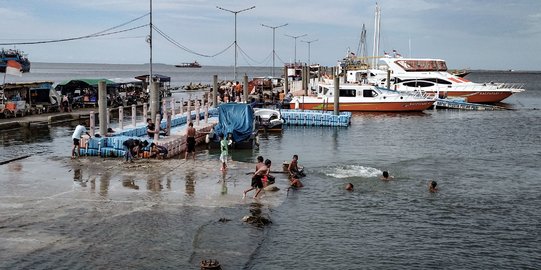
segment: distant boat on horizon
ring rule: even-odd
[[[196,61],[189,63],[184,63],[177,65],[175,65],[175,67],[182,68],[201,68],[202,66]]]

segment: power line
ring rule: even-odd
[[[236,43],[232,43],[229,45],[224,49],[212,55],[203,54],[192,50],[185,46],[181,44],[162,31],[154,25],[153,26],[154,30],[168,41],[177,47],[189,53],[200,56],[204,57],[208,57],[211,58],[219,55],[223,53],[233,46]]]
[[[100,34],[96,34],[78,37],[54,40],[40,41],[30,42],[8,43],[0,43],[0,45],[32,45],[39,44],[54,43],[70,41],[85,39],[103,36],[106,36],[121,33],[130,31],[134,30],[148,26],[148,24],[144,24],[146,25],[142,25],[135,27],[123,30],[121,30],[113,32]]]
[[[238,46],[241,53],[253,62],[257,64],[261,64],[263,63],[272,56],[272,51],[269,55],[268,54],[266,58],[261,61],[257,61],[255,60],[251,57],[243,50],[242,49],[240,46]]]

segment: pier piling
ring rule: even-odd
[[[124,126],[123,119],[124,118],[123,111],[123,106],[119,106],[121,107],[118,107],[119,111],[119,119],[118,121],[119,125],[119,129],[122,130],[123,130]]]
[[[243,102],[248,103],[248,96],[249,92],[248,85],[248,77],[245,73],[243,80],[244,78],[243,85]]]
[[[216,108],[218,103],[217,102],[218,84],[218,75],[213,75],[213,103],[212,105]]]
[[[107,132],[107,127],[109,123],[107,119],[107,101],[106,82],[102,80],[103,81],[99,81],[98,86],[98,106],[99,128],[101,135],[105,135]]]
[[[89,127],[90,131],[89,132],[91,136],[94,136],[95,132],[95,115],[94,111],[90,111],[89,115],[90,117],[89,121],[90,123],[89,122],[90,129]]]
[[[335,76],[334,79],[334,113],[335,115],[339,115],[339,85],[340,85],[339,81],[339,77],[337,76]]]
[[[132,104],[131,109],[131,114],[132,126],[135,127],[136,127],[136,105],[134,104]],[[101,129],[101,124],[100,127]]]

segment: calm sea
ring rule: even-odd
[[[541,72],[474,72],[466,78],[478,82],[516,82],[525,84],[526,92],[517,94],[503,101],[512,110],[487,111],[432,110],[413,114],[378,113],[355,113],[349,128],[287,127],[281,135],[261,136],[261,149],[232,155],[239,161],[252,161],[259,154],[279,165],[298,153],[300,164],[305,166],[308,177],[304,178],[305,188],[290,191],[278,206],[267,209],[273,224],[265,229],[255,229],[237,221],[222,225],[213,221],[220,217],[229,217],[236,221],[248,212],[249,204],[242,203],[229,207],[202,207],[198,206],[158,207],[116,216],[127,206],[116,206],[106,200],[94,208],[106,208],[114,218],[104,218],[91,211],[72,211],[65,215],[63,207],[46,207],[35,201],[32,207],[39,210],[28,216],[24,214],[27,209],[8,207],[9,192],[5,188],[18,184],[0,176],[0,238],[6,239],[14,232],[45,241],[48,233],[65,235],[74,241],[56,243],[28,251],[0,243],[0,269],[51,269],[198,269],[198,254],[204,253],[220,259],[226,269],[539,269],[541,262]],[[0,134],[3,155],[35,154],[34,162],[53,162],[56,156],[68,156],[72,126],[53,126]],[[78,78],[97,78],[132,77],[148,73],[145,65],[37,64],[21,80],[60,80]],[[233,79],[232,67],[204,67],[200,69],[181,69],[164,65],[155,65],[154,72],[172,77],[172,85],[183,85],[190,82],[211,83],[213,73],[224,79]],[[270,68],[241,68],[238,73],[253,76],[269,75]],[[428,180],[437,180],[440,191],[434,194],[427,191]],[[377,178],[386,169],[396,178],[386,183]],[[344,190],[345,183],[353,183],[356,189],[350,193]],[[209,152],[208,159],[217,159],[217,153]],[[42,221],[41,215],[59,216]],[[32,170],[31,163],[24,165],[25,170]]]

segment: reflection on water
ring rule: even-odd
[[[161,179],[157,178],[159,177],[155,175],[149,175],[149,177],[147,181],[147,190],[158,192],[162,190],[163,189],[163,185],[161,183]]]
[[[221,193],[222,195],[226,195],[228,191],[226,180],[227,173],[225,170],[223,173],[222,171],[222,176],[220,181],[221,185]]]
[[[134,176],[130,175],[125,175],[123,178],[122,182],[122,186],[125,187],[132,189],[138,190],[139,188],[139,186],[135,184]]]
[[[105,197],[108,195],[108,191],[110,183],[111,177],[111,173],[108,171],[104,171],[101,176],[100,179],[100,190],[99,195]]]
[[[195,174],[193,170],[190,169],[186,171],[185,179],[186,195],[192,198],[195,192]]]

